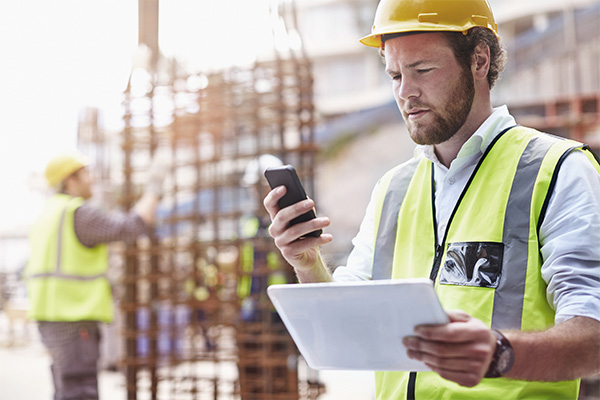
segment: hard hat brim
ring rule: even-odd
[[[443,26],[437,25],[433,27],[423,26],[409,29],[395,28],[393,27],[384,31],[369,34],[359,39],[359,42],[366,46],[378,48],[382,45],[381,37],[387,34],[410,33],[422,33],[445,32],[459,32],[466,34],[471,29],[480,25],[471,25],[463,29],[458,28],[451,26]],[[483,27],[491,30],[499,40],[499,37],[496,31],[490,27]]]

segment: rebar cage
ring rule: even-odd
[[[130,85],[125,94],[122,146],[123,209],[131,209],[141,192],[148,165],[154,154],[160,151],[168,151],[173,161],[169,168],[155,232],[149,238],[125,245],[122,250],[124,271],[119,304],[124,320],[125,356],[124,361],[128,398],[177,399],[283,399],[316,398],[323,389],[311,376],[266,295],[266,287],[275,280],[279,283],[296,281],[291,268],[279,254],[267,232],[268,218],[262,206],[266,183],[261,175],[249,188],[241,184],[247,165],[262,155],[271,154],[295,166],[309,193],[314,193],[314,114],[311,64],[305,57],[256,62],[251,68],[234,68],[211,74],[182,75],[174,65],[168,74],[150,73],[150,84],[140,91]]]

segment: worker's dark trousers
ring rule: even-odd
[[[52,359],[51,367],[55,389],[54,400],[97,400],[99,397],[98,393],[97,368],[99,356],[99,344],[100,338],[99,327],[96,322],[51,322],[39,321],[38,325],[42,341],[49,352]]]

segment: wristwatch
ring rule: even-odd
[[[488,370],[485,376],[487,378],[495,378],[500,377],[507,373],[512,368],[514,361],[514,351],[509,341],[503,334],[496,330],[491,330],[496,336],[496,348]]]

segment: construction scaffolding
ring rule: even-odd
[[[172,76],[165,82],[156,81],[145,95],[136,97],[130,89],[126,94],[123,139],[123,177],[122,207],[129,210],[137,199],[147,162],[159,146],[167,146],[175,161],[168,172],[168,189],[164,197],[165,208],[160,209],[157,235],[149,240],[126,246],[123,253],[125,269],[124,298],[120,305],[125,317],[127,391],[129,400],[146,392],[153,398],[178,399],[230,398],[275,399],[315,398],[318,394],[306,379],[298,380],[298,352],[264,293],[271,274],[283,274],[286,282],[293,282],[292,270],[279,255],[265,229],[267,220],[257,188],[243,188],[240,183],[246,166],[262,154],[274,154],[287,163],[295,165],[304,181],[312,188],[314,154],[311,64],[305,59],[278,60],[255,64],[250,70],[236,69],[205,76]],[[262,282],[260,293],[250,293],[254,315],[249,319],[242,318],[241,281]],[[250,214],[261,225],[254,236],[246,235],[241,222]],[[248,245],[254,253],[250,270],[244,265]],[[199,86],[190,88],[191,81]]]
[[[114,290],[117,301],[119,331],[125,346],[118,366],[126,373],[127,399],[316,399],[325,389],[303,360],[268,298],[265,291],[269,284],[296,282],[293,270],[281,256],[266,231],[270,221],[261,203],[267,189],[264,176],[248,188],[241,183],[249,165],[265,154],[275,155],[285,164],[294,164],[309,194],[314,197],[315,122],[311,63],[300,47],[274,52],[272,57],[249,66],[208,73],[188,73],[174,61],[160,60],[150,68],[133,69],[123,103],[123,129],[118,135],[118,150],[109,150],[112,142],[101,134],[97,114],[89,110],[80,123],[79,146],[98,161],[104,188],[118,183],[119,193],[114,194],[121,209],[130,210],[142,193],[151,159],[159,152],[168,153],[171,159],[155,230],[149,237],[113,246],[113,269],[120,271]],[[293,7],[281,7],[278,21],[293,22]]]

